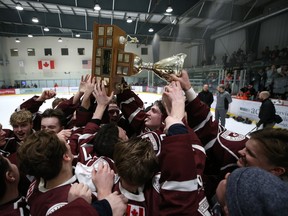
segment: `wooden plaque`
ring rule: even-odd
[[[133,72],[134,54],[125,52],[125,44],[121,44],[118,39],[122,36],[126,38],[126,33],[122,29],[115,25],[99,24],[95,23],[93,29],[93,45],[92,68],[92,75],[97,77],[97,79],[101,79],[106,81],[108,91],[109,95],[112,91],[114,91],[117,85],[121,83],[122,76],[130,76],[136,74]]]

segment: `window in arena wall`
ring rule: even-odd
[[[78,48],[78,55],[85,55],[85,48]]]
[[[50,48],[45,48],[44,51],[44,55],[47,56],[52,56],[52,49]]]
[[[35,49],[33,48],[27,48],[27,52],[28,56],[35,56]]]
[[[18,49],[16,48],[12,48],[14,49],[10,49],[10,52],[11,56],[18,56]]]
[[[69,55],[68,48],[61,48],[61,54],[62,56]]]

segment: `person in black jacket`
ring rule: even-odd
[[[262,102],[261,106],[260,107],[259,116],[258,114],[259,119],[260,119],[256,125],[258,127],[263,124],[263,128],[271,127],[272,128],[275,124],[275,118],[276,112],[275,107],[273,103],[269,98],[270,97],[270,93],[267,91],[263,91],[259,93],[259,98]]]
[[[204,84],[203,87],[202,91],[198,94],[199,99],[206,104],[208,104],[206,105],[210,108],[212,103],[213,103],[214,100],[213,95],[209,90],[209,88],[207,84]]]

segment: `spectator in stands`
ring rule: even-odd
[[[269,91],[272,96],[273,94],[273,90],[274,80],[277,73],[276,68],[276,66],[274,65],[272,65],[271,68],[269,67],[266,68],[266,73],[267,79],[265,85],[265,90]]]
[[[209,88],[208,84],[204,84],[203,87],[202,91],[200,92],[199,92],[198,96],[200,100],[206,104],[207,104],[208,107],[211,108],[211,104],[212,104],[214,100],[213,95],[209,90]]]
[[[259,98],[262,102],[260,108],[259,114],[258,115],[259,119],[260,119],[256,125],[259,128],[263,123],[263,128],[273,127],[275,124],[275,118],[276,112],[275,107],[273,103],[269,98],[270,97],[270,93],[267,91],[263,91],[259,93]]]
[[[266,171],[258,168],[239,168],[232,172],[226,179],[221,181],[217,189],[217,198],[223,210],[223,215],[228,216],[228,215],[233,216],[256,216],[275,215],[275,216],[288,214],[288,204],[287,206],[288,198],[287,194],[288,192],[288,187],[287,183],[282,181],[277,177]]]
[[[266,46],[264,50],[262,52],[262,60],[264,65],[267,65],[265,64],[269,63],[270,59],[270,50],[269,46]]]
[[[227,72],[227,73],[224,79],[224,83],[222,84],[226,85],[228,83],[230,85],[231,85],[233,81],[233,77],[231,72]]]
[[[232,91],[231,86],[229,83],[226,83],[225,86],[225,91],[227,91],[230,95]]]
[[[280,99],[286,100],[286,95],[288,83],[288,74],[287,65],[283,65],[277,69],[277,72],[274,77],[274,81],[273,90],[274,96]]]
[[[263,68],[259,68],[261,69],[258,69],[257,74],[256,72],[254,84],[256,91],[260,92],[265,90],[265,85],[267,77],[265,70]]]
[[[220,120],[222,126],[225,127],[225,125],[226,119],[225,121],[226,116],[229,106],[229,105],[232,101],[231,95],[226,91],[225,90],[225,86],[222,84],[220,84],[217,88],[218,91],[216,95],[217,101],[216,100],[215,115],[215,120],[219,121]]]

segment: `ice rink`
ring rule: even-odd
[[[33,96],[34,95],[13,95],[9,96],[0,96],[0,114],[1,112],[0,122],[3,126],[3,128],[7,128],[12,129],[11,125],[9,124],[9,120],[10,116],[19,105]],[[246,134],[250,131],[255,127],[255,124],[247,124],[235,121],[233,118],[226,118],[226,127],[228,130],[242,134]],[[161,98],[161,95],[157,94],[145,93],[138,93],[139,96],[143,101],[146,107],[150,105],[156,100]],[[40,108],[40,112],[43,112],[45,109],[53,107],[51,105],[53,99],[50,99],[45,102]],[[57,97],[60,97],[69,98],[73,95],[65,94],[58,94]],[[213,110],[211,114],[214,114]]]

